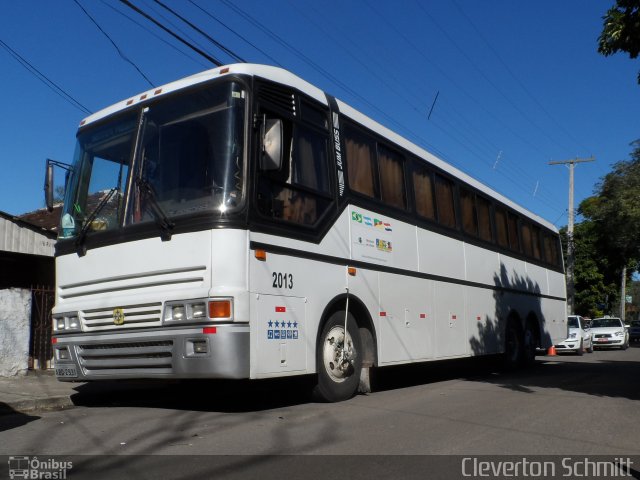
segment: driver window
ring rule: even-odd
[[[331,202],[331,193],[328,169],[328,134],[302,124],[283,118],[283,164],[279,170],[261,172],[258,190],[258,210],[262,214],[275,219],[310,226],[314,226]],[[278,118],[268,113],[266,118]]]

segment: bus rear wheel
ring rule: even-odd
[[[539,344],[539,331],[534,320],[528,320],[525,325],[525,328],[523,336],[523,341],[522,362],[524,367],[529,367],[535,364],[536,351]]]
[[[318,341],[316,357],[317,367],[317,383],[312,394],[316,400],[328,402],[336,402],[349,399],[354,395],[358,387],[362,366],[362,344],[355,318],[350,314],[348,315],[346,337],[344,328],[345,316],[345,311],[337,311],[330,316],[324,326]]]
[[[510,371],[516,370],[521,366],[523,358],[523,337],[521,333],[521,329],[518,326],[515,320],[510,319],[507,323],[505,331],[505,348],[503,356],[503,366],[505,370]]]

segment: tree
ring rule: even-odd
[[[624,306],[625,283],[632,273],[638,269],[638,259],[640,259],[640,203],[640,141],[636,141],[632,143],[634,149],[629,160],[621,161],[614,164],[611,172],[606,175],[596,187],[595,195],[584,200],[579,207],[579,213],[587,220],[593,222],[596,249],[599,257],[606,259],[605,285],[613,274],[620,278],[621,292],[621,305]]]
[[[597,225],[592,220],[585,220],[576,224],[574,232],[575,260],[574,278],[575,282],[575,292],[574,313],[583,316],[593,318],[599,317],[606,313],[611,312],[611,302],[617,297],[617,282],[618,278],[608,265],[607,258],[600,254],[598,246],[598,236]],[[560,232],[563,246],[566,254],[566,228],[562,228]]]
[[[621,51],[628,53],[631,59],[637,58],[640,53],[640,0],[616,0],[616,5],[609,9],[607,13],[603,18],[604,21],[603,28],[598,40],[598,52],[604,55],[608,56]],[[640,72],[637,79],[640,84]]]

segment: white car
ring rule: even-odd
[[[585,350],[590,353],[593,352],[593,347],[591,331],[586,325],[583,317],[576,315],[568,316],[568,337],[561,343],[555,346],[557,353],[568,352],[573,352],[581,356]]]
[[[594,346],[598,348],[603,347],[617,347],[623,350],[627,349],[629,345],[629,334],[620,318],[612,317],[605,317],[603,318],[597,318],[592,321],[591,328],[592,338]]]

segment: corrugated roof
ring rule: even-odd
[[[0,251],[4,251],[25,254],[48,256],[53,256],[56,236],[55,232],[36,226],[10,214],[0,211]]]

